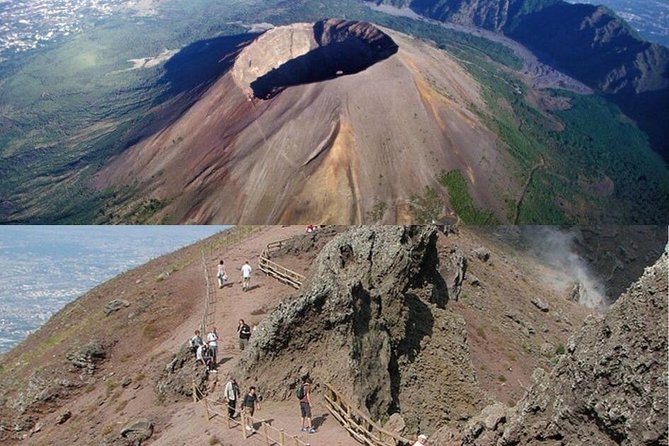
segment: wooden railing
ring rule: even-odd
[[[258,266],[260,270],[282,282],[298,289],[300,288],[305,278],[306,277],[289,269],[271,260],[272,254],[282,247],[283,247],[287,240],[281,240],[267,244],[260,256],[258,262]]]
[[[200,324],[200,331],[203,336],[211,330],[215,324],[216,302],[216,294],[211,279],[205,256],[205,246],[201,250],[201,259],[204,271],[205,283],[204,300],[203,315]],[[213,250],[219,250],[223,248],[228,248],[244,239],[251,234],[262,228],[255,226],[238,226],[224,232],[225,235],[219,239],[214,245],[207,246],[209,253]]]
[[[325,384],[326,390],[324,396],[326,403],[328,409],[341,425],[359,442],[368,446],[409,446],[413,443],[408,439],[404,438],[394,433],[385,430],[360,411],[351,403],[334,389],[331,385]]]
[[[224,420],[227,429],[235,429],[240,426],[244,440],[257,433],[266,445],[291,446],[311,446],[310,444],[303,441],[297,436],[286,434],[284,430],[275,427],[265,420],[253,417],[241,411],[240,421],[228,417],[227,406],[206,397],[193,382],[193,402],[202,402],[205,413],[205,418],[208,422],[213,419]],[[251,425],[260,427],[252,432],[247,431],[246,426]]]
[[[202,253],[202,263],[204,272],[205,282],[204,305],[204,309],[202,319],[200,325],[200,331],[203,337],[215,325],[216,301],[216,296],[212,286],[208,269],[203,250]]]

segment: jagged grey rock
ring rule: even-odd
[[[176,401],[185,399],[193,395],[193,382],[201,393],[205,394],[208,373],[206,369],[202,364],[197,362],[189,346],[184,344],[166,366],[156,383],[154,389],[159,399],[163,401]]]
[[[96,369],[97,363],[105,359],[106,355],[106,350],[103,344],[97,341],[93,341],[78,349],[70,351],[66,355],[66,357],[73,366],[80,369],[85,369],[89,374],[93,374]]]
[[[103,311],[104,311],[105,315],[108,316],[112,313],[125,307],[129,307],[131,303],[126,300],[119,299],[115,299],[106,304]]]
[[[375,226],[353,228],[335,238],[322,249],[298,294],[286,299],[259,325],[248,349],[240,360],[240,375],[250,382],[262,383],[265,387],[260,391],[269,396],[292,398],[291,385],[305,375],[328,382],[376,420],[400,410],[410,429],[420,426],[431,429],[451,419],[459,419],[472,415],[481,398],[466,342],[466,328],[462,317],[444,309],[447,300],[446,285],[439,271],[439,259],[436,247],[437,232],[434,227]],[[434,406],[444,409],[435,411]]]
[[[511,417],[502,435],[468,444],[509,446],[513,445],[558,444],[637,445],[667,445],[667,365],[668,257],[666,248],[661,258],[612,305],[604,317],[589,317],[580,331],[569,339],[566,353],[550,373],[538,368],[532,376],[533,384],[517,406],[518,412]]]
[[[149,419],[145,418],[141,418],[127,424],[121,431],[121,436],[130,440],[138,441],[142,441],[146,440],[152,436],[153,432],[153,424]]]
[[[467,270],[467,260],[461,249],[457,247],[452,247],[446,256],[447,260],[444,264],[440,266],[440,272],[446,279],[448,294],[449,298],[457,301],[461,292],[462,284],[464,282]]]
[[[550,308],[546,302],[539,298],[533,298],[532,300],[531,298],[531,303],[536,307],[543,312],[548,312]]]
[[[491,253],[487,248],[481,247],[477,248],[475,248],[472,252],[476,258],[477,258],[483,262],[486,263],[490,260],[491,256]]]

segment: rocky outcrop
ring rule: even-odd
[[[75,368],[84,369],[87,373],[92,374],[94,373],[99,362],[105,359],[106,355],[106,349],[100,342],[94,341],[78,349],[68,352],[66,356],[68,360]]]
[[[193,382],[203,395],[206,391],[207,377],[208,373],[205,367],[196,361],[193,353],[188,345],[183,345],[179,351],[166,366],[155,385],[155,391],[158,397],[159,401],[179,401],[193,396]]]
[[[643,275],[610,309],[605,317],[590,317],[580,331],[569,340],[566,353],[550,373],[538,368],[533,375],[534,383],[517,406],[517,412],[509,420],[504,429],[485,427],[468,436],[463,443],[467,445],[593,444],[602,445],[667,445],[667,326],[668,256],[666,251],[653,267],[647,268]]]
[[[445,422],[468,417],[474,412],[481,399],[469,356],[464,319],[446,310],[446,285],[439,271],[436,245],[437,233],[436,228],[381,226],[354,228],[338,236],[323,248],[300,294],[286,300],[259,326],[248,350],[241,361],[242,373],[251,382],[263,383],[261,391],[291,398],[293,388],[302,376],[310,376],[317,382],[328,382],[376,419],[399,411],[412,432],[416,427],[431,428]]]

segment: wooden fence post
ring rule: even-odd
[[[281,446],[285,446],[285,434],[284,430],[280,430],[279,435],[280,433],[280,444]]]
[[[246,439],[247,437],[246,429],[247,425],[245,412],[243,410],[241,413],[242,431],[243,438]]]
[[[267,424],[264,420],[261,425],[263,430],[264,438],[265,436],[265,441],[267,446],[270,446],[270,442],[268,434],[267,425]]]
[[[210,420],[209,407],[208,402],[206,398],[203,398],[205,408],[206,420],[208,421]]]
[[[195,403],[198,401],[197,396],[197,390],[196,385],[194,380],[193,379],[192,386],[193,402]]]

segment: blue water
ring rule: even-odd
[[[0,230],[0,354],[6,352],[48,320],[50,316],[88,290],[128,269],[141,265],[149,260],[224,230],[230,226],[2,226]]]

